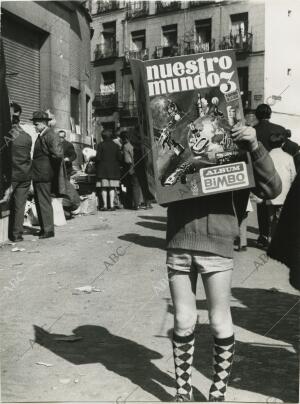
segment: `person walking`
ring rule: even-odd
[[[32,170],[34,194],[38,217],[41,228],[39,238],[44,239],[51,237],[54,237],[54,225],[53,210],[51,200],[51,194],[54,187],[58,189],[58,179],[61,163],[63,159],[63,148],[59,137],[52,128],[48,127],[48,121],[51,120],[46,112],[42,111],[35,111],[32,120],[38,135],[34,146]]]
[[[266,201],[268,213],[269,225],[269,242],[275,233],[275,230],[277,226],[283,205],[285,201],[287,195],[296,175],[296,171],[294,162],[293,157],[284,151],[283,151],[282,147],[285,141],[285,134],[283,133],[281,134],[272,134],[270,138],[270,143],[271,147],[270,156],[272,158],[275,168],[279,174],[282,184],[282,192],[275,199],[271,199]]]
[[[279,125],[270,122],[272,111],[271,107],[267,104],[261,104],[257,106],[255,113],[258,123],[253,127],[255,128],[258,141],[260,141],[267,150],[267,151],[271,151],[270,138],[271,134],[279,134],[284,132],[285,128]],[[257,215],[259,232],[259,236],[257,240],[257,247],[265,249],[268,245],[268,234],[269,226],[268,211],[265,199],[259,204],[257,206]]]
[[[24,131],[20,125],[20,121],[22,110],[21,106],[18,104],[13,102],[11,105],[11,111],[12,127],[10,131],[10,135],[12,140],[11,144],[12,164],[12,181],[11,210],[10,217],[9,234],[11,241],[16,242],[23,241],[23,227],[25,207],[31,184],[31,166],[32,164],[31,157],[32,139],[30,135]]]
[[[104,130],[102,133],[103,142],[99,143],[97,147],[97,151],[95,160],[96,162],[96,174],[97,180],[100,184],[101,191],[103,202],[103,207],[99,209],[103,211],[108,210],[108,203],[107,199],[109,195],[109,210],[115,210],[114,204],[115,192],[115,188],[120,186],[120,167],[122,160],[122,154],[118,145],[113,142],[110,132],[108,130]]]
[[[74,145],[70,142],[66,140],[66,131],[61,129],[58,133],[58,134],[61,140],[63,149],[64,159],[67,175],[68,180],[69,180],[73,170],[73,167],[72,162],[76,159],[77,155],[75,151]]]
[[[234,358],[235,341],[230,307],[231,295],[231,286],[233,267],[233,251],[234,239],[237,235],[238,224],[245,210],[249,196],[249,190],[239,191],[179,201],[168,204],[167,219],[167,264],[170,290],[174,308],[173,354],[174,358],[176,383],[175,402],[193,401],[192,386],[192,366],[194,354],[195,335],[194,330],[197,316],[196,303],[197,274],[201,274],[206,295],[210,324],[214,341],[213,364],[213,378],[209,393],[209,401],[214,402],[224,401]],[[268,199],[276,197],[281,191],[281,181],[274,167],[272,160],[261,143],[257,141],[255,130],[251,127],[237,126],[233,128],[232,137],[235,143],[250,153],[253,165],[256,187],[253,191]]]

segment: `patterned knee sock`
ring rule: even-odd
[[[194,349],[194,332],[187,336],[178,336],[174,331],[173,336],[173,351],[175,368],[177,395],[179,395],[187,401],[192,398],[192,387],[191,380],[192,368]]]
[[[212,385],[210,389],[209,397],[209,401],[224,401],[224,398],[226,391],[229,378],[231,372],[234,354],[234,334],[230,337],[226,338],[214,338],[214,353],[213,370],[214,372]]]

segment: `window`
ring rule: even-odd
[[[131,50],[136,51],[140,51],[145,49],[146,47],[146,32],[145,30],[141,30],[139,31],[135,31],[131,33],[131,40],[132,44],[131,46]]]
[[[237,37],[241,36],[245,41],[247,36],[248,30],[248,13],[241,13],[239,14],[234,14],[230,16],[231,18],[231,33],[233,37]]]
[[[100,90],[101,94],[105,95],[106,94],[111,94],[116,92],[116,72],[114,71],[110,71],[106,72],[102,72],[102,77],[100,85]]]
[[[110,51],[116,48],[116,23],[114,20],[113,22],[103,23],[103,29],[102,34],[104,49],[110,50]]]
[[[167,47],[176,46],[177,44],[177,24],[172,24],[174,25],[170,25],[162,27],[162,46]]]
[[[74,121],[75,125],[79,125],[80,123],[80,118],[79,107],[80,103],[79,101],[80,91],[72,87],[71,88],[71,117]]]
[[[204,19],[206,20],[201,20],[195,21],[195,29],[196,43],[202,44],[211,42],[211,19]]]

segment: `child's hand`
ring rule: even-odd
[[[232,129],[232,134],[231,136],[233,140],[237,145],[240,149],[250,152],[252,152],[258,148],[258,143],[256,135],[256,131],[253,127],[236,124]]]

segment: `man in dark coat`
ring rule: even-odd
[[[34,193],[39,221],[41,227],[40,238],[44,239],[45,238],[54,237],[54,225],[53,210],[51,200],[51,194],[54,184],[56,189],[60,189],[58,185],[53,183],[59,175],[62,159],[63,161],[63,148],[59,137],[52,128],[48,127],[48,121],[51,120],[46,112],[42,111],[35,111],[32,120],[38,134],[34,147],[32,171],[33,179]]]
[[[21,106],[13,102],[11,106],[12,128],[10,132],[12,140],[11,146],[12,156],[12,196],[11,205],[10,228],[10,239],[15,242],[23,241],[23,231],[24,213],[31,182],[31,153],[32,141],[31,136],[22,129],[20,125],[20,118],[22,110]]]
[[[70,179],[73,169],[72,162],[76,159],[77,155],[75,151],[75,149],[72,143],[66,140],[66,132],[63,130],[59,130],[58,134],[61,140],[63,148],[64,160],[68,179]]]
[[[270,137],[272,135],[282,134],[285,132],[285,128],[279,125],[270,122],[272,111],[269,105],[265,104],[261,104],[256,107],[255,114],[259,124],[254,126],[256,132],[258,141],[262,143],[269,152],[271,150]],[[268,246],[268,242],[269,226],[267,206],[264,200],[263,202],[257,205],[257,213],[259,232],[259,236],[257,242],[258,247],[265,248]]]

